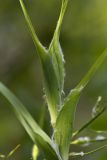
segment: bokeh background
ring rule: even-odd
[[[25,105],[39,123],[39,116],[44,105],[43,101],[42,76],[42,72],[39,59],[36,52],[35,48],[28,31],[18,0],[7,0],[3,1],[0,1],[0,81],[4,82],[19,98]],[[63,24],[60,41],[63,49],[66,63],[65,64],[66,71],[65,86],[65,94],[69,93],[70,89],[74,87],[79,81],[96,59],[107,46],[107,0],[73,0],[69,2],[69,3],[65,18]],[[18,160],[29,160],[31,157],[31,149],[33,144],[20,124],[9,107],[9,105],[5,98],[0,95],[0,153],[6,154],[18,144],[22,144],[20,148],[14,155],[13,159]],[[47,48],[52,37],[56,24],[59,14],[61,4],[61,0],[25,0],[26,6],[31,17],[37,33],[42,43],[43,43]],[[103,97],[103,101],[107,103],[107,59],[101,67],[87,87],[83,93],[77,110],[75,124],[75,129],[79,128],[82,125],[90,118],[92,108],[96,100],[99,95]],[[91,126],[92,129],[99,130],[107,131],[107,111]],[[85,157],[85,159],[89,160],[93,159],[98,160],[107,160],[107,147],[105,149],[91,156]],[[44,130],[50,131],[50,124],[49,120],[48,111],[46,111]],[[86,151],[90,150],[95,147],[103,145],[103,143],[98,144],[93,144],[90,148],[84,147]],[[84,149],[84,148],[72,147],[73,151],[76,150],[80,151]],[[86,136],[86,133],[82,134]]]

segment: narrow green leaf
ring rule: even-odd
[[[35,32],[35,30],[33,26],[30,18],[28,14],[25,6],[23,0],[19,0],[21,6],[25,19],[27,23],[28,28],[31,34],[31,36],[34,42],[35,46],[36,47],[40,57],[45,56],[43,55],[47,52],[46,51],[44,47],[39,40]]]
[[[62,94],[63,93],[64,81],[65,72],[64,67],[64,58],[61,46],[60,47],[59,39],[61,27],[64,15],[67,7],[68,1],[69,0],[62,0],[62,5],[60,14],[59,19],[57,23],[56,30],[55,30],[53,38],[49,48],[49,54],[51,54],[52,59],[54,67],[58,82],[60,94],[60,99]],[[60,105],[61,103],[61,98],[59,103]]]
[[[82,85],[83,89],[88,83],[98,69],[106,58],[107,58],[107,47],[104,51],[99,57],[94,64],[90,69],[86,75],[80,82],[76,87],[77,88],[81,87]]]
[[[48,108],[50,113],[51,119],[51,123],[54,125],[55,124],[58,111],[58,104],[60,100],[59,87],[57,77],[55,72],[55,68],[54,67],[52,58],[48,51],[44,47],[40,42],[36,34],[31,21],[24,4],[23,1],[24,0],[19,0],[22,8],[23,14],[24,12],[25,19],[27,23],[29,30],[33,40],[36,47],[41,61],[44,77],[44,88],[46,96],[47,104],[48,102]]]
[[[58,88],[57,88],[59,96],[58,103],[57,101],[58,108],[59,110],[62,103],[62,101],[61,97],[63,92],[64,82],[65,73],[64,66],[64,59],[61,47],[59,43],[57,45],[57,42],[54,42],[49,51],[49,53],[51,56],[52,61],[53,65],[57,80],[58,84]]]
[[[58,104],[60,99],[60,95],[59,90],[58,82],[55,71],[53,65],[52,59],[50,54],[49,54],[45,55],[45,56],[42,62],[42,66],[44,75],[44,89],[46,96],[46,100],[48,104],[48,108],[50,112],[51,118],[51,122],[54,127],[54,123],[55,124],[58,113]]]
[[[43,150],[44,151],[47,158],[47,160],[55,159],[56,160],[61,160],[59,155],[58,154],[56,149],[55,148],[53,143],[46,133],[41,129],[35,121],[30,114],[26,109],[22,103],[17,99],[15,95],[0,82],[0,93],[5,96],[7,100],[11,103],[12,107],[12,108],[14,111],[17,117],[27,132],[30,136],[34,143],[37,143]]]
[[[51,43],[49,47],[48,54],[45,58],[45,63],[44,61],[43,66],[45,81],[45,91],[46,95],[49,108],[51,115],[51,119],[53,126],[55,125],[57,116],[58,115],[58,111],[60,107],[61,103],[61,96],[63,91],[64,81],[64,77],[65,73],[64,68],[64,60],[62,50],[59,41],[60,32],[61,26],[65,11],[67,6],[68,0],[63,0],[62,3],[61,11],[54,35]]]
[[[68,97],[61,111],[60,112],[56,122],[55,131],[55,139],[60,151],[62,156],[64,160],[67,160],[68,158],[69,147],[71,138],[72,135],[71,135],[73,131],[73,126],[74,114],[76,106],[78,102],[81,90],[81,89],[79,90],[75,89],[77,90],[72,90],[71,95],[70,93],[69,99]]]
[[[58,116],[56,123],[55,139],[57,144],[60,149],[60,151],[64,160],[66,160],[68,159],[68,155],[70,143],[71,137],[72,139],[73,129],[73,125],[75,117],[75,112],[76,108],[80,95],[80,94],[87,84],[89,82],[96,71],[100,66],[106,58],[107,56],[107,48],[96,61],[94,64],[83,79],[81,81],[75,88],[76,89],[72,90],[66,99],[64,105],[63,105],[61,110]]]
[[[57,25],[55,30],[53,40],[55,37],[58,43],[59,40],[60,32],[62,23],[64,16],[68,3],[69,0],[62,0],[62,3],[60,15],[58,20]]]

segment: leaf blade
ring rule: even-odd
[[[65,103],[61,111],[60,112],[56,122],[55,131],[55,137],[56,143],[57,143],[62,156],[64,160],[67,160],[68,158],[69,147],[71,138],[71,134],[73,131],[73,121],[71,120],[74,118],[75,107],[73,106],[76,106],[78,102],[80,94],[80,90],[73,90],[71,94],[72,94],[72,97],[70,97],[70,100],[66,101],[66,105]],[[69,117],[72,117],[72,119],[71,118]]]
[[[106,58],[107,58],[107,47],[103,52],[97,59],[93,66],[92,66],[88,72],[76,87],[77,88],[79,88],[81,85],[84,89],[85,87],[93,76],[98,69]]]
[[[46,50],[42,44],[41,43],[37,36],[34,28],[31,20],[28,14],[25,6],[23,0],[19,0],[20,4],[21,7],[26,21],[28,28],[30,32],[32,38],[34,42],[35,46],[36,47],[40,57],[44,56],[44,55],[46,51]]]
[[[83,90],[88,83],[90,81],[94,74],[103,62],[107,56],[107,49],[104,50],[104,51],[99,57],[91,68],[88,72],[80,82],[75,88],[68,96],[66,99],[64,104],[60,112],[56,122],[56,130],[55,135],[56,143],[58,143],[60,150],[61,153],[64,159],[65,160],[69,159],[68,158],[67,154],[68,155],[70,143],[69,142],[72,137],[73,131],[73,126],[75,115],[76,108],[78,101],[80,97],[80,95]],[[70,123],[69,127],[66,125],[62,125],[63,121],[63,119],[65,120],[64,124],[68,124]],[[66,141],[66,136],[69,139],[67,140]],[[60,142],[60,138],[62,140],[63,142]],[[65,133],[62,132],[64,131]],[[69,128],[70,126],[70,130]],[[66,117],[68,118],[65,118]]]
[[[59,40],[61,28],[62,23],[66,9],[67,8],[68,0],[62,0],[62,3],[60,15],[58,20],[56,28],[54,33],[53,38],[49,47],[49,54],[50,54],[52,58],[53,64],[55,71],[59,86],[60,96],[60,100],[59,104],[61,104],[61,96],[63,92],[64,84],[65,71],[64,66],[64,57],[61,46]]]
[[[21,122],[22,125],[30,136],[34,143],[37,142],[43,150],[44,150],[48,160],[52,159],[50,158],[55,158],[55,160],[59,160],[58,155],[56,152],[55,148],[53,147],[53,143],[46,133],[41,129],[35,121],[30,114],[23,105],[16,97],[16,96],[12,95],[14,94],[0,82],[0,93],[4,96],[5,96],[8,101],[13,105],[11,106],[20,122]]]
[[[50,55],[48,54],[48,50],[45,49],[45,48],[40,42],[36,34],[30,18],[28,14],[25,6],[23,0],[19,0],[24,16],[32,38],[34,42],[35,46],[36,47],[41,61],[44,77],[44,85],[46,97],[47,105],[48,103],[48,108],[50,113],[51,121],[52,125],[54,125],[56,120],[58,110],[57,112],[57,110],[59,98],[60,96],[59,97],[58,84],[57,79],[53,65],[52,59]]]

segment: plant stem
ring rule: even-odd
[[[75,137],[76,136],[89,126],[99,117],[100,117],[101,114],[104,113],[105,109],[106,111],[106,106],[107,106],[106,104],[105,106],[100,113],[98,113],[95,117],[90,120],[78,130],[75,132],[74,131],[73,137]]]

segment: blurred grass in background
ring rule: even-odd
[[[39,117],[43,103],[42,75],[40,64],[38,57],[36,53],[35,48],[28,32],[24,18],[18,0],[8,0],[4,1],[0,1],[0,80],[4,82],[22,101],[26,105],[37,121],[39,121]],[[73,88],[77,82],[78,82],[98,56],[107,46],[107,0],[80,0],[71,0],[69,4],[68,10],[65,17],[61,34],[61,39],[60,39],[63,49],[66,61],[65,65],[66,69],[65,92],[68,93],[71,87]],[[32,143],[19,123],[12,112],[8,108],[9,104],[5,100],[4,98],[0,96],[0,153],[7,153],[18,144],[21,144],[20,150],[15,154],[15,160],[31,159],[31,151]],[[61,2],[61,0],[24,0],[36,30],[40,39],[43,44],[47,47],[52,37],[59,14]],[[103,101],[107,102],[107,60],[101,68],[89,85],[83,94],[83,95],[77,110],[76,123],[77,128],[90,118],[91,110],[98,96],[100,95],[103,97]],[[107,112],[93,124],[92,128],[99,130],[107,130]],[[98,160],[106,160],[107,156],[106,149],[101,152],[97,153],[93,158]],[[44,130],[50,130],[49,117],[46,116]],[[88,157],[87,159],[91,160],[92,158]]]

